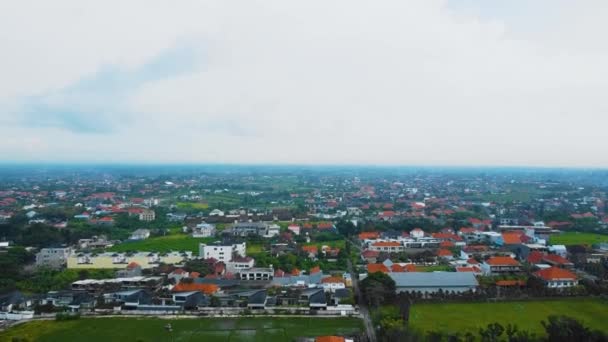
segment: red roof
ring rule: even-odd
[[[456,270],[458,272],[471,272],[475,273],[480,271],[479,270],[477,267],[457,267]]]
[[[536,264],[541,263],[542,260],[545,254],[545,253],[538,251],[531,251],[528,256],[527,258],[527,262],[531,264]]]
[[[284,277],[286,273],[283,270],[279,269],[274,273],[274,277],[277,278],[279,278]]]
[[[525,286],[526,284],[526,282],[522,280],[500,280],[496,281],[496,283],[497,286]]]
[[[383,264],[368,264],[367,267],[368,273],[373,273],[377,272],[388,273],[389,271],[389,269]]]
[[[325,284],[328,283],[344,283],[344,282],[343,278],[337,277],[327,277],[322,279],[321,282]]]
[[[437,252],[437,256],[442,257],[453,256],[453,253],[449,250],[445,249],[441,249]]]
[[[364,258],[376,258],[378,257],[380,253],[379,251],[366,250],[361,253],[361,254],[363,257]]]
[[[332,229],[334,227],[332,223],[330,222],[321,222],[317,224],[317,229]]]
[[[460,228],[459,232],[462,234],[473,233],[477,231],[477,229],[469,227],[462,227],[464,228]]]
[[[373,246],[376,247],[397,247],[401,246],[401,244],[397,242],[389,241],[379,241],[381,242],[377,242],[373,243]]]
[[[294,268],[291,273],[291,275],[295,276],[299,276],[301,273],[301,271],[299,269],[295,268]]]
[[[137,263],[135,262],[131,262],[127,265],[127,269],[133,269],[141,266]]]
[[[543,256],[542,260],[548,263],[556,265],[567,265],[572,264],[569,260],[559,255],[555,254],[548,254]]]
[[[537,277],[547,281],[564,280],[576,280],[577,276],[572,272],[561,268],[555,267],[551,267],[546,269],[541,270],[534,273]]]
[[[359,234],[359,240],[372,239],[378,239],[380,235],[379,232],[363,232]]]
[[[308,253],[317,254],[318,252],[318,247],[313,245],[309,245],[311,246],[302,246],[301,249],[306,252]]]
[[[479,263],[476,259],[472,258],[470,258],[467,260],[467,264],[472,265],[479,265]]]
[[[505,245],[517,244],[521,244],[522,243],[522,239],[521,238],[522,234],[521,233],[513,232],[504,232],[506,233],[502,233],[502,235],[503,241]]]
[[[314,266],[316,267],[311,268],[309,272],[310,275],[315,274],[321,272],[321,270],[319,266]]]
[[[315,338],[315,342],[345,342],[345,338],[340,336],[320,336]]]
[[[182,292],[199,291],[205,294],[212,294],[216,293],[219,289],[217,285],[213,284],[202,284],[190,282],[186,283],[181,282],[175,286],[172,290],[174,292]]]
[[[485,262],[489,265],[494,266],[518,266],[521,264],[514,259],[510,257],[500,257],[496,256],[498,257],[492,257]]]

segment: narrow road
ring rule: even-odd
[[[368,308],[361,294],[359,286],[358,274],[355,273],[353,267],[351,260],[349,259],[347,262],[348,271],[351,275],[353,282],[353,288],[358,299],[359,310],[363,318],[364,324],[369,342],[377,342],[375,331],[369,312]],[[352,247],[359,248],[349,240],[348,240]]]

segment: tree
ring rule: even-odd
[[[491,323],[493,324],[488,324],[486,328],[485,329],[481,328],[479,331],[479,333],[481,337],[481,341],[484,342],[496,342],[500,340],[500,336],[503,334],[504,330],[505,330],[503,326],[498,323]]]
[[[395,297],[396,291],[396,286],[394,280],[389,276],[381,272],[376,272],[368,275],[368,277],[361,282],[361,291],[367,302],[371,307],[376,307],[382,304],[392,302]]]
[[[593,331],[575,319],[567,316],[560,316],[550,315],[546,321],[541,322],[547,334],[547,341],[551,342],[566,341],[608,341],[608,336],[598,331]]]

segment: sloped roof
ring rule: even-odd
[[[537,277],[547,281],[564,280],[576,280],[578,276],[572,272],[561,268],[555,267],[551,267],[546,269],[541,270],[534,273]]]
[[[518,266],[521,264],[518,262],[514,259],[510,257],[503,257],[497,256],[491,258],[486,261],[487,264],[493,266]]]

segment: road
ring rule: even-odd
[[[355,273],[353,267],[351,260],[348,260],[347,263],[348,271],[351,275],[353,282],[353,288],[358,299],[359,310],[363,318],[364,324],[369,342],[377,342],[375,331],[369,312],[368,308],[361,294],[359,286],[358,274]],[[354,247],[358,247],[349,240],[350,244]]]

